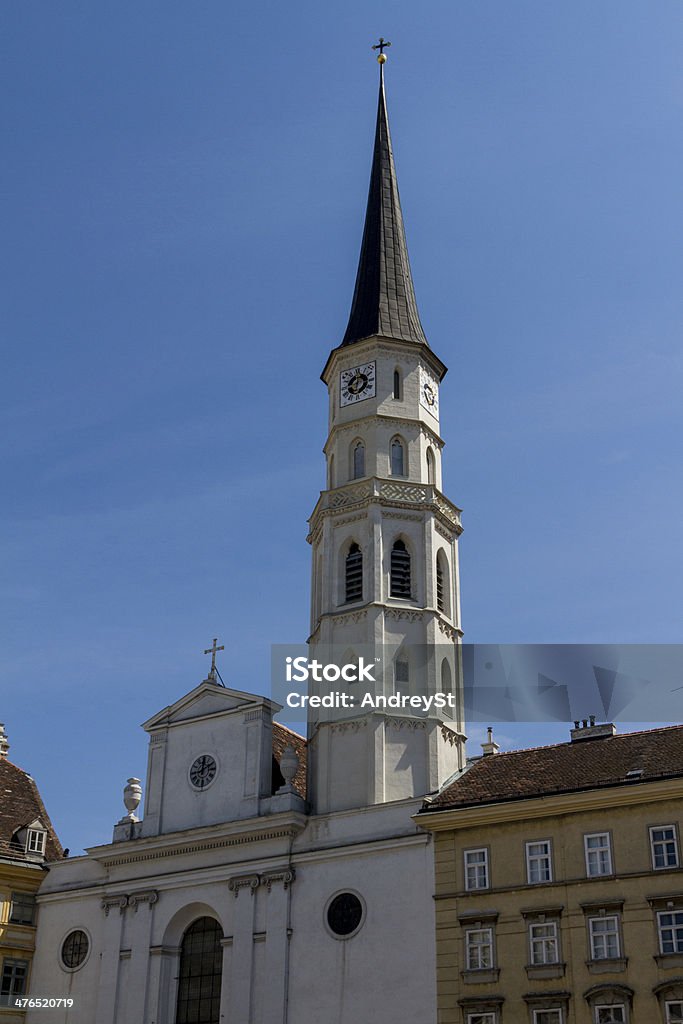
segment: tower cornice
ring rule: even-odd
[[[361,363],[366,355],[379,351],[394,351],[402,349],[414,355],[416,347],[413,342],[382,335],[375,334],[355,343],[352,351],[353,359]],[[329,386],[333,377],[337,360],[341,357],[348,357],[350,353],[349,346],[341,345],[331,351],[319,379]],[[448,371],[447,367],[429,347],[425,345],[419,349],[419,355],[431,368],[441,382]]]

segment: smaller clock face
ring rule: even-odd
[[[373,362],[341,371],[340,376],[340,403],[342,407],[356,403],[375,396],[376,392],[376,364]]]
[[[217,772],[217,765],[215,760],[211,755],[205,754],[197,758],[190,767],[189,775],[190,781],[193,787],[199,790],[203,790],[209,786],[215,777]]]
[[[421,370],[420,379],[420,403],[434,415],[438,415],[438,384],[426,373]]]

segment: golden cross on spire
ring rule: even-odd
[[[211,680],[215,679],[216,673],[216,653],[225,649],[224,645],[217,646],[217,642],[218,638],[214,638],[212,642],[212,647],[203,651],[204,654],[211,654],[212,658],[210,671],[207,678]]]
[[[383,37],[379,37],[379,43],[372,46],[373,50],[378,50],[380,51],[377,59],[380,64],[381,65],[385,63],[388,57],[383,53],[384,49],[391,46],[391,42],[385,41]]]

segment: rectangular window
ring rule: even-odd
[[[607,1006],[599,1006],[595,1008],[595,1020],[596,1024],[626,1024],[625,1006],[622,1004]]]
[[[33,925],[35,918],[35,897],[33,894],[13,892],[11,896],[10,922],[17,924],[28,925]]]
[[[466,934],[466,962],[468,970],[476,970],[491,969],[493,965],[493,932],[491,928],[468,930]]]
[[[563,1018],[561,1009],[557,1008],[558,1009],[549,1009],[533,1010],[533,1024],[562,1024]]]
[[[29,829],[28,832],[26,849],[28,853],[33,853],[42,855],[45,849],[46,831],[34,829]]]
[[[614,959],[620,957],[619,930],[618,916],[602,916],[589,919],[589,926],[591,953],[591,959],[596,960]]]
[[[14,998],[25,995],[28,970],[28,961],[8,958],[3,960],[2,971],[2,976],[0,980],[0,1006],[12,1006]]]
[[[650,835],[653,870],[678,866],[678,848],[675,825],[650,827]]]
[[[587,877],[594,877],[612,874],[610,837],[608,833],[584,835],[585,854]]]
[[[526,843],[527,877],[530,884],[552,881],[551,854],[551,844],[549,840]]]
[[[481,849],[467,850],[464,853],[465,871],[465,888],[468,890],[487,889],[489,884],[488,875],[488,852],[486,848]]]
[[[676,912],[662,912],[658,913],[658,927],[660,950],[661,954],[676,953],[683,953],[683,912],[678,911]]]
[[[497,1017],[495,1012],[484,1012],[480,1013],[474,1012],[476,1013],[468,1013],[467,1018],[467,1024],[497,1024]]]
[[[530,964],[535,965],[555,964],[559,961],[557,930],[556,922],[530,924],[529,929],[530,953]]]
[[[668,1001],[665,1003],[666,1019],[666,1024],[683,1024],[683,1001],[677,1000],[675,1001]]]

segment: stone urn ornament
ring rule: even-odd
[[[123,801],[128,813],[121,821],[126,821],[137,822],[139,820],[135,813],[141,801],[142,791],[141,783],[140,779],[132,777],[127,780],[127,784],[123,792]]]
[[[288,793],[293,792],[292,782],[299,768],[299,759],[292,745],[288,745],[285,749],[280,760],[280,770],[286,784],[277,791],[280,793]]]

